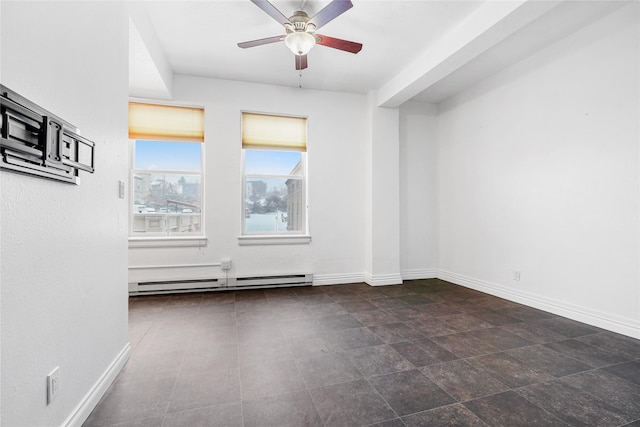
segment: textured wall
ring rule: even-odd
[[[1,347],[2,426],[50,426],[63,424],[127,344],[127,219],[126,200],[118,199],[117,182],[127,178],[127,18],[123,3],[71,2],[3,2],[1,6],[1,76],[3,84],[78,127],[83,135],[96,143],[96,174],[80,173],[81,185],[76,186],[0,171],[1,199]],[[45,378],[57,365],[60,373],[60,394],[50,405],[46,404]]]

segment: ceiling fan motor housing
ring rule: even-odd
[[[285,25],[287,33],[298,32],[303,32],[314,33],[317,27],[312,23],[308,22],[310,19],[307,13],[303,11],[296,11],[289,19],[292,25]]]

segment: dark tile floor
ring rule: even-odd
[[[130,299],[130,321],[131,359],[84,425],[88,426],[362,426],[369,425],[386,426],[640,426],[640,341],[438,280],[416,280],[402,285],[372,288],[365,284],[139,297]]]

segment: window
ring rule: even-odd
[[[203,139],[203,109],[130,103],[129,134],[133,140],[131,179],[131,210],[130,233],[131,237],[201,236],[203,232]]]
[[[242,140],[244,172],[243,223],[243,236],[274,236],[307,235],[306,170],[306,118],[247,113],[242,113]]]

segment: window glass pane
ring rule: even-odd
[[[194,212],[199,211],[201,206],[200,195],[201,195],[200,188],[201,184],[199,175],[167,174],[139,173],[134,173],[134,205],[144,205],[145,212],[160,212],[161,208],[165,211],[178,212],[184,209],[190,209]],[[134,207],[134,211],[138,211],[138,208]]]
[[[304,230],[303,218],[304,207],[302,187],[303,179],[274,178],[264,177],[262,178],[246,178],[245,187],[245,229],[247,233],[274,233],[292,231],[300,232]]]
[[[135,169],[152,169],[179,170],[200,171],[201,167],[201,143],[176,142],[158,141],[137,140],[135,144]]]
[[[303,172],[295,168],[301,160],[302,153],[298,152],[284,151],[260,150],[245,150],[245,171],[246,175],[261,174],[286,175],[299,175]]]
[[[175,233],[196,232],[201,230],[201,175],[173,174],[134,173],[133,232],[154,232]]]

